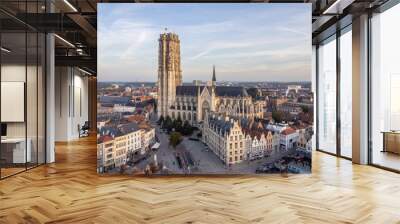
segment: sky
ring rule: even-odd
[[[188,82],[195,80],[211,80],[213,64],[215,65],[217,81],[311,81],[311,4],[266,4],[262,3],[226,4],[170,4],[148,3],[141,4],[133,3],[98,3],[98,81],[157,82],[158,71],[158,39],[160,34],[166,32],[174,32],[179,36],[181,45],[181,65],[183,81]]]

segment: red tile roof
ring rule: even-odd
[[[108,135],[106,135],[99,137],[98,142],[99,143],[104,143],[110,141],[114,140],[113,139],[112,137]]]
[[[141,123],[142,122],[146,119],[145,118],[143,115],[132,115],[128,117],[127,116],[127,120],[131,122]]]
[[[289,135],[295,133],[296,131],[292,128],[288,127],[290,128],[288,128],[281,132],[281,134],[285,135]]]

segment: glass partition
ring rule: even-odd
[[[27,108],[26,106],[27,122],[27,150],[30,156],[30,160],[28,161],[27,166],[29,168],[37,165],[38,151],[37,152],[38,140],[37,142],[38,122],[37,118],[38,116],[37,109],[38,87],[37,89],[38,79],[38,54],[37,56],[38,50],[37,46],[38,44],[38,34],[34,32],[28,32],[27,35],[27,72],[26,79],[27,77],[26,94],[26,100]]]
[[[336,154],[336,136],[337,131],[336,126],[336,66],[336,36],[333,36],[318,46],[318,96],[317,100],[318,114],[318,134],[317,132],[318,140],[318,149],[327,152]]]
[[[8,176],[22,171],[26,169],[26,162],[30,157],[29,151],[26,151],[26,129],[25,106],[26,76],[27,72],[26,61],[27,52],[26,51],[26,32],[21,32],[19,33],[1,33],[1,40],[2,51],[1,62],[1,107],[1,124],[2,128],[1,145],[1,155],[2,169],[1,171],[2,177]]]
[[[45,162],[45,61],[45,35],[24,23],[16,20],[10,16],[0,12],[0,39],[1,55],[0,60],[1,102],[0,109],[1,133],[0,156],[0,178],[4,178],[11,175],[21,172]],[[0,7],[5,6],[16,9],[20,13],[28,12],[35,13],[43,10],[43,1],[25,2],[21,1],[17,4],[1,2]],[[11,26],[7,24],[11,22],[16,23]]]

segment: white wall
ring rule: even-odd
[[[82,75],[85,75],[75,68],[69,67],[56,67],[55,98],[55,141],[69,141],[79,138],[78,125],[83,125],[88,119],[88,78]]]
[[[2,65],[1,68],[1,81],[12,81],[25,82],[26,69],[25,64],[23,65],[19,65],[16,64],[12,65]],[[7,124],[7,137],[25,137],[25,122],[10,122],[8,123]],[[8,108],[1,108],[2,110],[6,110]],[[29,66],[28,69],[29,71]]]
[[[69,102],[69,91],[70,77],[68,74],[70,70],[66,67],[56,67],[55,70],[55,141],[66,141],[68,138],[68,133],[70,132],[68,123],[69,115],[69,110],[68,112],[69,105],[68,100]]]

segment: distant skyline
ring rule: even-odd
[[[147,82],[153,82],[157,81],[158,49],[158,40],[160,33],[165,32],[165,27],[170,32],[178,33],[181,43],[181,63],[183,82],[189,82],[195,80],[210,81],[212,74],[212,65],[216,66],[217,81],[285,81],[311,81],[311,4],[265,4],[261,3],[245,4],[136,4],[124,3],[114,4],[98,3],[98,81]]]

